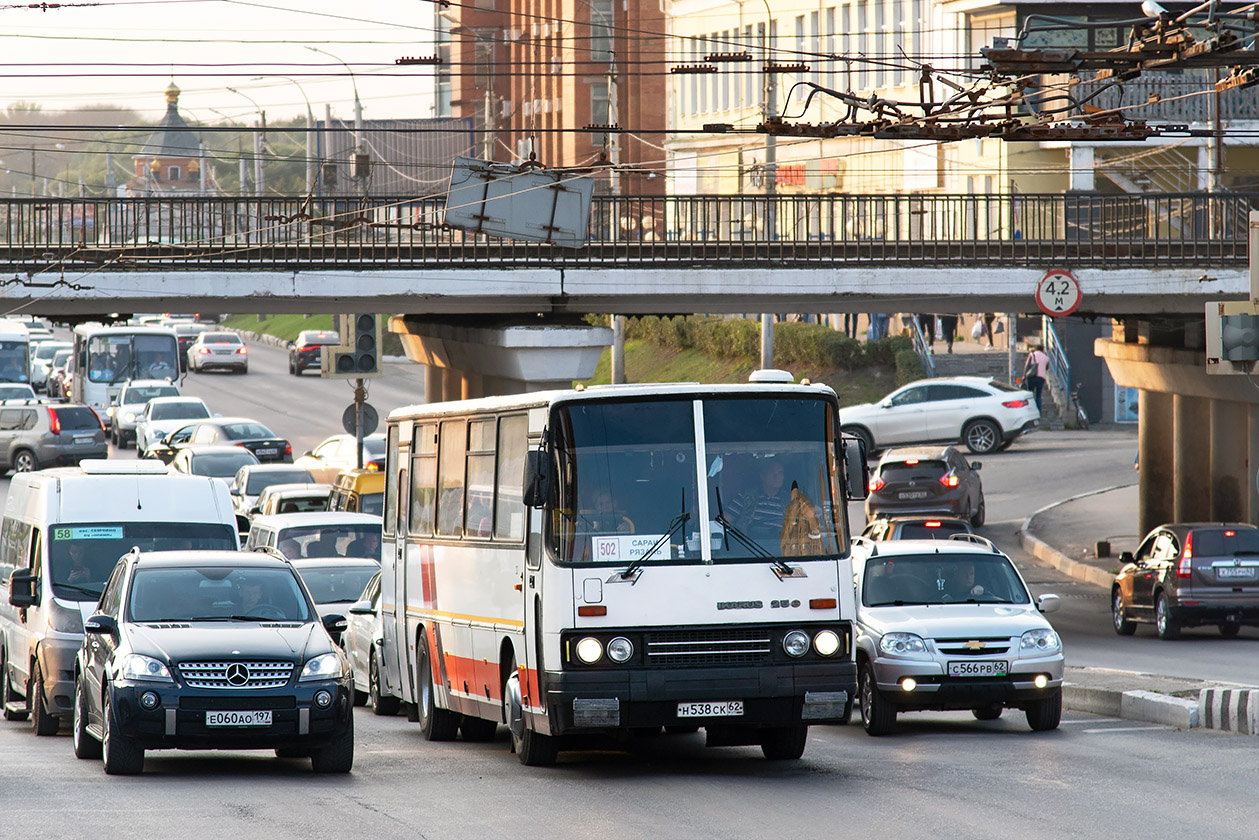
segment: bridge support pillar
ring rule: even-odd
[[[1259,405],[1249,405],[1248,439],[1248,458],[1246,462],[1244,477],[1246,481],[1249,502],[1248,509],[1248,521],[1253,524],[1259,524],[1259,479],[1256,474],[1259,470]]]
[[[576,318],[552,324],[535,318],[476,316],[431,318],[409,315],[390,318],[389,329],[400,337],[408,359],[430,366],[425,376],[426,389],[435,395],[429,401],[466,399],[484,396],[571,387],[573,381],[592,377],[604,349],[613,341],[612,329],[591,326]]]
[[[1138,445],[1139,487],[1138,532],[1143,535],[1157,525],[1174,519],[1175,488],[1174,484],[1175,464],[1173,446],[1175,435],[1172,395],[1142,389],[1139,393],[1139,413],[1140,421]]]
[[[1190,395],[1174,394],[1173,399],[1174,425],[1175,478],[1174,519],[1180,522],[1199,521],[1211,519],[1211,496],[1212,480],[1211,469],[1211,405],[1212,401],[1200,399]]]
[[[443,369],[434,365],[425,365],[424,375],[425,401],[430,403],[442,401],[443,397]]]
[[[1210,467],[1210,521],[1248,521],[1250,511],[1248,486],[1254,483],[1247,480],[1247,465],[1250,461],[1249,411],[1245,404],[1227,400],[1213,400],[1210,404],[1210,444],[1211,448]]]

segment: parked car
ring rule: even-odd
[[[299,466],[291,464],[260,464],[244,465],[237,471],[229,488],[237,513],[248,515],[254,514],[259,495],[268,487],[275,484],[316,483],[309,472]]]
[[[262,463],[275,462],[292,463],[292,447],[288,441],[275,435],[268,427],[252,419],[236,417],[213,417],[181,426],[147,448],[143,457],[155,457],[169,463],[178,447],[189,444],[223,444],[240,446],[253,452]]]
[[[981,537],[962,534],[949,540],[872,542],[859,538],[852,545],[857,592],[856,651],[860,703],[864,727],[870,736],[893,732],[899,712],[930,710],[970,710],[978,720],[995,720],[1007,707],[1023,710],[1033,731],[1056,729],[1061,721],[1064,658],[1061,640],[1042,614],[1059,608],[1058,596],[1045,594],[1034,600],[1011,560]]]
[[[229,485],[241,468],[250,465],[259,465],[259,461],[252,453],[243,448],[229,445],[201,444],[180,447],[169,465],[172,471],[187,474],[205,476],[222,479],[224,483]]]
[[[51,340],[40,343],[31,350],[30,384],[38,391],[42,391],[47,385],[48,376],[52,369],[53,358],[59,350],[71,351],[72,347],[71,343],[66,341]]]
[[[342,471],[358,468],[356,436],[347,434],[339,434],[327,438],[312,450],[306,452],[294,462],[305,468],[320,482],[332,482]],[[385,464],[385,434],[373,434],[363,438],[363,469],[383,471]]]
[[[27,472],[52,466],[75,465],[86,459],[103,459],[108,457],[108,445],[102,420],[91,407],[79,405],[53,405],[29,401],[0,403],[0,467],[17,472]]]
[[[73,745],[76,756],[84,759],[101,757],[107,774],[142,773],[146,749],[273,749],[281,758],[309,756],[315,772],[349,773],[353,763],[353,690],[348,661],[330,634],[344,632],[343,615],[321,616],[295,569],[284,559],[257,552],[130,552],[121,559],[109,579],[95,613],[84,622],[86,637],[75,664]]]
[[[244,374],[248,372],[248,350],[240,336],[230,332],[202,332],[188,346],[185,352],[189,371],[199,373],[212,369],[225,369]]]
[[[247,550],[262,548],[274,548],[289,559],[317,558],[366,557],[379,562],[382,526],[380,517],[366,514],[328,511],[323,512],[282,514],[254,517],[245,546]]]
[[[45,391],[49,397],[57,399],[66,399],[70,382],[68,374],[69,366],[72,359],[72,350],[68,348],[56,351],[52,358],[45,383]]]
[[[347,631],[342,635],[342,646],[350,661],[356,704],[369,704],[375,716],[395,716],[400,709],[400,700],[386,683],[387,674],[380,664],[384,644],[381,611],[381,595],[380,572],[378,571],[370,580],[357,601],[348,608]]]
[[[146,404],[137,421],[136,428],[136,447],[141,457],[146,457],[145,452],[154,444],[170,433],[194,420],[209,418],[211,414],[207,405],[200,398],[181,396],[179,397],[160,397],[152,399]]]
[[[137,440],[136,428],[149,400],[160,397],[173,397],[180,396],[179,386],[166,380],[133,380],[124,384],[115,401],[105,412],[108,418],[108,431],[111,441],[121,449],[126,449],[131,442]]]
[[[865,508],[867,519],[897,515],[918,514],[948,515],[968,520],[975,528],[983,525],[987,513],[981,481],[978,473],[983,465],[978,461],[970,462],[953,446],[925,446],[888,449],[871,472]]]
[[[868,453],[896,445],[931,443],[964,443],[972,453],[985,454],[1007,447],[1020,436],[1039,428],[1039,415],[1032,392],[1013,388],[995,380],[981,377],[943,377],[916,381],[896,390],[879,403],[857,405],[841,409],[841,431],[864,439]]]
[[[1138,623],[1153,623],[1160,639],[1176,639],[1182,628],[1216,624],[1224,637],[1235,637],[1243,625],[1259,626],[1259,529],[1247,523],[1165,523],[1149,533],[1134,552],[1121,553],[1121,566],[1111,590],[1113,626],[1120,635],[1133,635]]]
[[[915,516],[895,516],[888,518],[877,518],[868,522],[862,533],[863,537],[874,541],[916,539],[949,539],[955,534],[969,534],[974,532],[970,522],[961,518],[924,515]]]
[[[299,333],[296,339],[290,343],[288,356],[289,362],[289,373],[300,376],[308,368],[321,369],[321,362],[322,346],[338,345],[340,341],[337,331],[330,330],[307,330]]]
[[[279,513],[320,512],[327,510],[328,498],[332,489],[331,485],[319,483],[312,484],[300,483],[276,484],[266,487],[259,496],[254,508],[259,516]]]
[[[197,336],[212,329],[209,325],[190,321],[183,321],[172,324],[178,343],[178,354],[181,373],[186,372],[188,363],[187,351]]]
[[[38,398],[33,388],[29,385],[25,383],[0,383],[0,401],[7,401],[16,400],[18,401],[37,400]]]

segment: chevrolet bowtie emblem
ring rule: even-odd
[[[977,651],[985,649],[986,645],[983,641],[975,640],[965,642],[964,647],[968,650]]]

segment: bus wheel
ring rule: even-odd
[[[419,654],[417,658],[417,702],[421,732],[425,739],[431,741],[449,741],[455,738],[458,730],[459,716],[449,710],[436,708],[435,703],[435,695],[432,676],[432,664],[426,634],[421,632],[418,646]]]
[[[524,721],[522,696],[516,664],[512,659],[509,671],[510,675],[505,683],[503,692],[504,716],[510,730],[512,752],[516,753],[521,763],[527,766],[551,766],[556,762],[558,751],[557,739],[553,736],[543,735],[529,728]]]
[[[766,730],[761,743],[763,753],[766,759],[779,761],[799,759],[805,751],[808,729],[808,725],[792,725],[794,726],[778,727]]]

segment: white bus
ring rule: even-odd
[[[174,382],[179,376],[178,343],[174,330],[166,327],[125,325],[107,326],[97,323],[77,325],[74,330],[73,371],[71,398],[76,402],[89,405],[103,415],[126,382],[133,379],[163,379]]]
[[[30,379],[30,358],[29,335],[27,326],[20,322],[8,319],[0,319],[0,382],[13,383],[28,383]]]
[[[865,461],[858,442],[840,439],[836,396],[824,385],[757,384],[717,386],[686,384],[598,387],[401,408],[388,415],[382,580],[383,644],[377,670],[383,691],[404,700],[428,740],[484,740],[507,722],[514,751],[525,765],[547,765],[579,735],[705,730],[709,746],[759,745],[768,759],[795,759],[802,754],[809,724],[847,721],[856,686],[853,646],[854,599],[845,500],[865,496]]]

